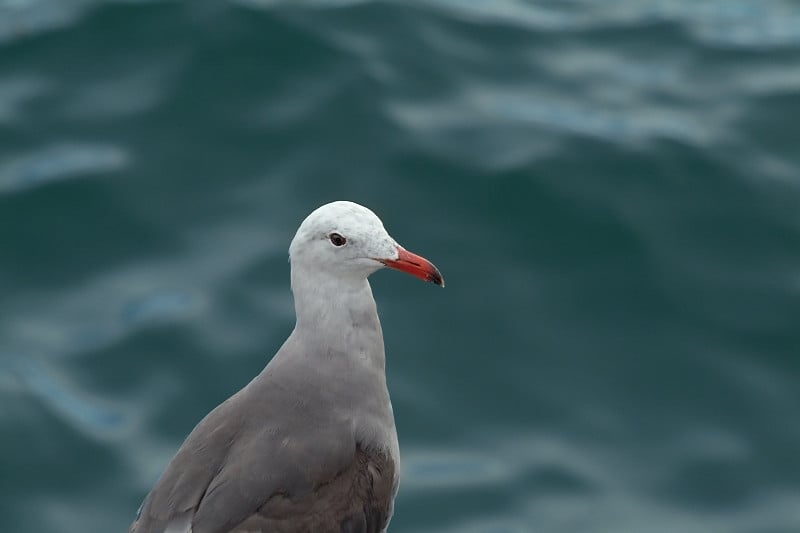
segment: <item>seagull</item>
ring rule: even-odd
[[[259,375],[204,417],[190,433],[140,507],[129,533],[220,533],[224,532],[317,533],[381,533],[387,531],[399,482],[400,460],[398,440],[386,379],[383,335],[368,276],[384,266],[399,270],[444,287],[443,277],[433,263],[403,248],[387,233],[381,220],[368,208],[344,200],[320,206],[303,221],[290,245],[291,283],[296,314],[295,329]]]

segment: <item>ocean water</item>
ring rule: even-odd
[[[298,224],[315,206],[336,199],[351,199],[375,209],[397,241],[437,263],[448,282],[444,291],[391,271],[372,276],[387,343],[388,373],[403,457],[402,481],[390,532],[790,533],[800,531],[800,6],[792,0],[586,0],[184,1],[0,0],[0,513],[3,532],[125,532],[140,502],[195,422],[261,370],[294,325],[286,249]]]

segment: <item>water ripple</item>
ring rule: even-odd
[[[800,9],[792,1],[753,2],[749,0],[713,0],[702,2],[687,0],[660,0],[645,2],[637,0],[613,0],[600,3],[589,0],[557,4],[545,7],[536,3],[517,0],[504,0],[493,2],[466,2],[455,0],[426,0],[425,3],[435,9],[446,10],[449,14],[484,24],[502,24],[531,29],[551,31],[583,31],[624,25],[634,27],[656,23],[676,23],[685,27],[699,40],[716,45],[757,48],[800,45]]]
[[[5,79],[0,79],[0,124],[17,122],[21,115],[21,108],[29,101],[47,92],[47,82],[43,79],[39,77],[21,76],[23,77],[9,77]]]
[[[94,143],[78,143],[70,142],[50,145],[0,163],[0,194],[17,192],[53,182],[82,177],[92,174],[103,174],[121,169],[129,165],[130,157],[125,150],[115,145]]]
[[[151,110],[164,98],[163,79],[168,77],[166,73],[156,69],[148,69],[112,79],[97,80],[88,82],[81,86],[75,95],[65,106],[67,114],[81,118],[94,117],[106,119],[136,115]]]
[[[6,41],[11,41],[75,24],[89,3],[89,0],[1,0],[0,5],[0,44]]]
[[[494,485],[506,482],[511,477],[511,473],[500,458],[490,457],[474,452],[447,450],[449,451],[413,451],[405,455],[403,464],[404,474],[403,486],[411,486],[414,490],[435,488],[462,487],[469,485]]]
[[[97,437],[106,438],[117,434],[123,430],[127,418],[121,407],[112,405],[106,400],[92,395],[84,390],[80,390],[68,381],[65,375],[56,372],[54,368],[35,356],[10,353],[0,353],[0,359],[13,375],[17,376],[25,389],[44,404],[50,410],[57,414],[57,418],[69,422],[82,431]]]

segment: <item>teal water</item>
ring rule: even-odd
[[[286,247],[305,214],[326,201],[347,198],[372,207],[401,244],[438,264],[448,283],[444,291],[390,271],[372,276],[387,342],[388,376],[405,464],[391,532],[787,533],[800,531],[800,4],[791,0],[423,1],[202,1],[0,0],[0,530],[7,532],[124,532],[142,499],[195,422],[260,371],[294,325]]]

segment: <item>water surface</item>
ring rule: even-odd
[[[448,281],[443,291],[390,271],[372,276],[387,343],[389,381],[403,452],[403,476],[391,532],[785,533],[800,531],[800,169],[800,5],[789,0],[611,1],[204,1],[0,0],[0,509],[5,531],[124,532],[141,500],[195,422],[260,370],[294,326],[286,248],[299,222],[317,205],[340,198],[373,207],[399,242],[437,263]]]

